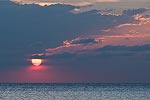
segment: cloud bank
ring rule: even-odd
[[[93,4],[97,3],[106,2],[130,2],[128,3],[133,2],[147,2],[147,3],[150,1],[146,0],[141,0],[143,1],[139,0],[9,0],[11,1],[22,4],[37,4],[42,6],[46,5],[59,4],[66,4],[78,6],[84,6]]]
[[[26,4],[34,4],[32,3],[36,4],[43,5],[41,6],[45,5],[60,4],[66,4],[74,5],[78,6],[76,5],[81,6],[89,5],[99,2],[117,2],[120,0],[85,0],[87,1],[83,0],[10,0],[17,3]]]

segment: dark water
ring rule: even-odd
[[[150,100],[150,84],[0,84],[0,100]]]

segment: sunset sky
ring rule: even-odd
[[[150,69],[150,0],[9,0],[2,0],[0,3],[0,64],[0,82],[20,82],[22,83],[27,82],[32,83],[30,82],[66,83],[70,83],[74,82],[81,83],[83,82],[92,83],[149,83]],[[41,61],[32,59],[43,59]],[[39,66],[38,62],[43,64]]]

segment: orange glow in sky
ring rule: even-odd
[[[28,70],[31,71],[44,71],[48,70],[48,67],[46,66],[29,66]]]
[[[32,59],[31,61],[34,66],[40,66],[42,63],[42,59]]]

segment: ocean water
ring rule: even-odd
[[[150,100],[150,84],[46,84],[42,83],[44,84],[0,84],[0,100]]]

